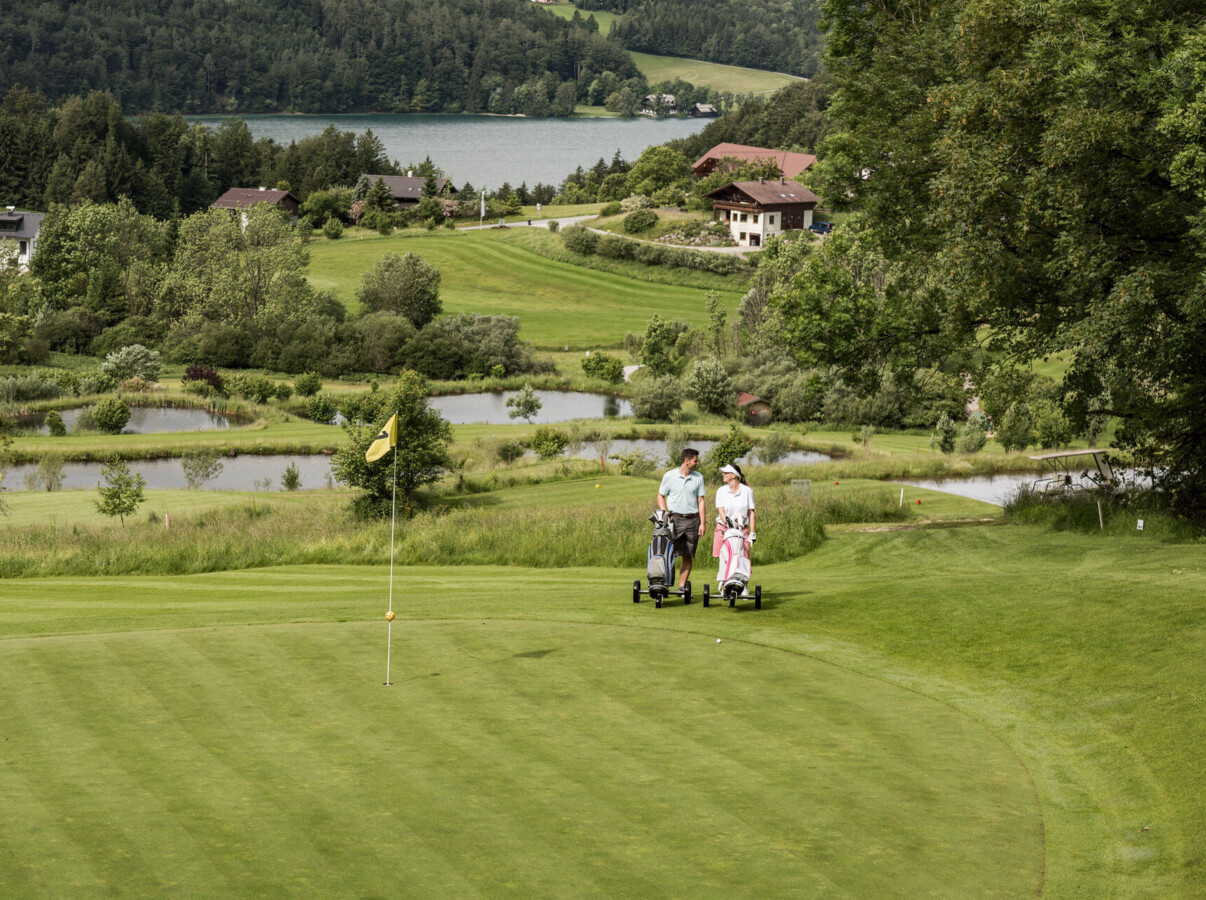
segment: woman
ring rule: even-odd
[[[755,529],[755,504],[753,492],[748,485],[740,468],[734,464],[728,464],[719,469],[724,483],[717,491],[716,497],[717,519],[713,542],[713,557],[719,558],[725,529],[724,522],[727,516],[743,516],[747,522],[747,534],[746,551],[756,538]]]

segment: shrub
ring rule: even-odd
[[[683,207],[686,203],[686,199],[683,189],[670,185],[655,191],[651,198],[653,205],[667,207]]]
[[[119,381],[138,376],[149,382],[158,382],[161,369],[160,353],[153,351],[140,344],[134,344],[109,354],[101,367],[101,372],[110,376]]]
[[[947,412],[943,412],[938,421],[930,440],[930,446],[946,454],[954,453],[958,436],[958,427]]]
[[[729,376],[721,362],[712,356],[702,360],[697,360],[687,376],[686,385],[687,396],[696,401],[703,412],[724,413],[730,408],[734,400],[735,390]]]
[[[403,315],[419,328],[427,324],[443,310],[439,296],[441,273],[417,254],[410,252],[404,254],[389,252],[376,261],[371,269],[363,274],[356,298],[368,312],[390,312]]]
[[[275,398],[282,402],[286,402],[293,396],[293,389],[291,385],[286,382],[281,382],[276,385],[275,392]]]
[[[335,406],[329,398],[324,395],[314,395],[307,401],[305,414],[307,418],[322,424],[329,424],[334,420],[337,410]]]
[[[34,400],[53,399],[63,395],[65,390],[57,381],[43,378],[36,374],[18,377],[9,377],[0,379],[0,402],[10,403]]]
[[[319,375],[315,373],[306,373],[296,377],[293,386],[297,395],[304,397],[309,397],[318,393],[323,388],[323,383]]]
[[[133,376],[120,382],[118,386],[118,391],[126,393],[146,393],[155,391],[158,387],[157,383],[147,381],[139,376]]]
[[[984,446],[987,440],[987,435],[979,423],[974,421],[969,421],[960,428],[956,444],[956,449],[959,453],[968,454],[979,452]]]
[[[541,426],[536,429],[530,442],[532,448],[541,459],[552,459],[562,455],[568,443],[568,437],[558,429],[552,426]]]
[[[628,233],[633,234],[641,233],[648,230],[656,225],[659,219],[658,214],[651,209],[641,209],[628,214],[623,221],[624,230]]]
[[[765,464],[774,464],[786,457],[791,451],[791,438],[786,432],[778,431],[771,431],[764,434],[756,445],[755,453],[760,463]]]
[[[653,201],[646,195],[633,194],[621,201],[620,206],[620,211],[628,213],[644,209],[650,209],[653,205]]]
[[[609,234],[600,236],[596,248],[596,253],[602,257],[617,259],[634,259],[637,243],[619,236]]]
[[[95,404],[91,409],[91,418],[95,428],[106,433],[119,434],[128,422],[131,414],[130,408],[125,401],[119,398],[106,398]]]
[[[106,393],[115,389],[117,385],[116,379],[103,373],[96,373],[81,377],[78,384],[78,392],[81,396],[85,395]]]
[[[632,407],[635,418],[654,421],[669,421],[681,407],[682,397],[682,387],[678,379],[670,375],[642,381],[636,386],[632,400]]]
[[[50,436],[58,437],[65,436],[67,433],[62,417],[57,411],[52,410],[48,412],[45,420]]]
[[[588,377],[595,378],[614,384],[622,382],[623,378],[623,363],[620,359],[601,352],[596,352],[583,359],[581,364],[584,372]]]
[[[1050,449],[1066,446],[1073,436],[1073,430],[1062,409],[1053,400],[1036,400],[1031,407],[1036,440],[1043,449]]]
[[[609,217],[617,215],[622,212],[622,204],[618,201],[611,201],[602,207],[599,213],[600,217]]]
[[[151,317],[141,316],[131,316],[125,320],[104,330],[91,341],[90,352],[95,356],[105,356],[126,346],[137,344],[148,346],[156,344],[163,338],[163,328],[161,323]]]
[[[208,384],[202,381],[189,381],[182,384],[182,391],[185,393],[207,398],[215,398],[224,396],[216,391]]]
[[[622,475],[640,476],[648,474],[656,468],[657,460],[643,450],[635,449],[618,457],[618,472]]]
[[[729,433],[707,453],[701,463],[701,468],[710,473],[716,472],[724,465],[733,463],[739,458],[743,457],[754,447],[754,441],[746,437],[740,425],[733,424],[730,428]]]
[[[503,440],[497,444],[494,450],[495,456],[506,465],[509,465],[516,460],[522,457],[525,451],[523,445],[514,440]]]
[[[326,221],[322,228],[323,235],[329,239],[338,239],[342,237],[344,228],[342,224],[338,219],[332,218]]]
[[[560,222],[557,220],[550,220],[547,225],[549,231],[553,233],[557,233],[560,229]]]
[[[1023,449],[1034,441],[1033,432],[1033,423],[1028,406],[1023,403],[1014,402],[1008,406],[996,428],[996,438],[1006,452]]]
[[[300,472],[294,462],[290,462],[283,474],[281,481],[282,489],[286,491],[297,491],[301,486]]]
[[[223,464],[219,461],[220,453],[216,448],[206,447],[200,447],[187,452],[181,458],[182,467],[186,482],[189,490],[199,489],[202,485],[216,477],[223,470]]]
[[[590,255],[595,253],[599,242],[599,235],[582,225],[573,225],[561,230],[561,236],[566,248],[572,252],[584,255]]]
[[[224,382],[222,377],[213,367],[199,364],[188,365],[181,379],[187,390],[188,382],[200,382],[210,387],[214,392],[222,393],[224,388]]]
[[[241,373],[231,374],[226,380],[225,385],[228,393],[248,400],[254,403],[261,404],[265,403],[271,398],[275,396],[276,386],[272,380],[264,376]]]

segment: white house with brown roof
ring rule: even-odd
[[[38,236],[45,214],[18,210],[12,206],[8,206],[0,216],[0,265],[8,264],[10,255],[19,271],[27,271],[30,263],[36,251]]]
[[[720,143],[706,152],[692,164],[693,174],[697,177],[703,177],[710,174],[727,159],[748,163],[773,162],[778,166],[780,177],[792,179],[816,163],[816,155],[729,143]]]
[[[821,200],[817,195],[797,183],[781,179],[777,181],[754,181],[732,182],[705,195],[713,200],[713,217],[715,221],[724,221],[729,227],[734,239],[739,246],[762,247],[769,237],[786,231],[807,229],[812,223],[814,210]]]

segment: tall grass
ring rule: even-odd
[[[1121,498],[1098,492],[1078,492],[1063,494],[1037,492],[1023,486],[1004,503],[1005,518],[1016,523],[1046,525],[1053,530],[1086,533],[1102,533],[1119,537],[1131,537],[1156,542],[1180,543],[1206,540],[1206,532],[1195,526],[1177,519],[1158,507],[1151,498],[1142,494]]]
[[[343,505],[316,509],[299,504],[280,505],[251,499],[247,504],[173,520],[169,529],[153,511],[121,528],[105,525],[34,525],[0,530],[0,577],[122,575],[132,574],[173,575],[296,564],[379,564],[389,558],[389,521],[357,521]],[[475,506],[430,510],[399,522],[395,558],[399,565],[510,565],[550,568],[587,566],[643,568],[651,534],[647,498],[605,505],[499,509]],[[898,521],[909,517],[909,511],[897,508],[889,492],[869,492],[811,500],[780,486],[761,489],[760,504],[767,511],[760,521],[754,562],[776,563],[806,554],[823,543],[825,523]],[[701,543],[700,554],[709,558],[711,529]]]

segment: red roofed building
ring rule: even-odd
[[[705,195],[713,200],[713,219],[727,223],[738,246],[761,247],[768,237],[785,231],[807,229],[812,223],[814,210],[821,200],[816,194],[796,183],[781,179],[777,181],[756,181],[732,182]]]
[[[772,416],[771,403],[751,393],[742,391],[738,393],[736,405],[750,425],[764,425],[770,423]]]
[[[692,164],[693,175],[703,177],[711,173],[726,158],[738,160],[742,162],[773,162],[778,166],[781,177],[792,179],[815,163],[816,155],[800,153],[729,143],[720,143],[708,151]]]
[[[258,203],[270,203],[288,212],[295,225],[299,216],[300,201],[288,191],[264,188],[231,188],[211,204],[211,208],[232,210],[242,213]]]

